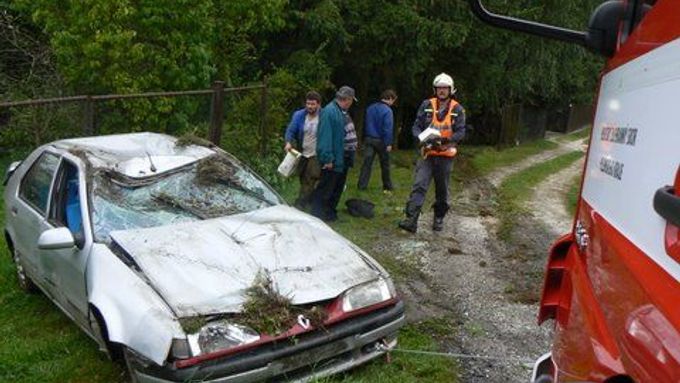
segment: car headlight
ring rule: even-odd
[[[192,334],[187,337],[193,355],[206,354],[250,343],[254,342],[260,339],[260,335],[254,330],[249,327],[224,321],[218,321],[209,323],[202,327],[198,333]]]
[[[343,296],[342,306],[343,312],[349,312],[376,304],[390,299],[397,295],[392,282],[388,279],[381,278],[376,280],[356,286],[346,291]]]

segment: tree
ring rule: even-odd
[[[120,1],[90,0],[86,1],[16,0],[15,8],[31,15],[35,23],[43,26],[50,37],[50,42],[60,73],[71,92],[80,94],[129,93],[153,90],[206,88],[215,70],[211,56],[214,24],[209,21],[213,10],[211,1],[163,0]],[[186,125],[188,116],[196,107],[195,101],[184,99],[161,99],[152,101],[147,100],[119,103],[125,113],[107,115],[103,125],[123,125],[134,130],[151,126],[163,131],[168,124]]]
[[[492,28],[476,21],[465,0],[371,0],[235,0],[231,1],[105,0],[14,0],[11,10],[30,22],[32,31],[43,31],[59,77],[63,79],[65,93],[127,93],[144,91],[207,88],[212,80],[219,79],[232,86],[260,80],[267,76],[271,85],[265,137],[275,145],[291,112],[302,104],[304,93],[310,89],[321,90],[329,100],[336,85],[350,84],[357,89],[360,101],[353,111],[357,125],[361,128],[364,107],[388,87],[396,88],[400,96],[396,122],[408,131],[416,109],[422,99],[431,95],[431,80],[437,73],[448,72],[454,76],[459,91],[457,95],[473,121],[480,116],[495,116],[505,105],[520,102],[542,107],[587,101],[593,92],[599,60],[578,47]],[[107,106],[106,121],[99,121],[104,131],[149,130],[176,132],[186,129],[207,113],[207,100],[163,99],[120,103]],[[599,0],[549,1],[527,0],[488,0],[487,6],[496,12],[581,29]],[[259,119],[260,95],[251,94],[227,98],[229,142],[236,149],[249,147],[242,139]]]

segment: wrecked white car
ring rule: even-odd
[[[376,357],[396,345],[396,332],[404,323],[404,308],[386,271],[368,255],[320,221],[285,204],[275,191],[243,164],[217,147],[181,141],[163,134],[141,133],[64,140],[45,145],[8,169],[5,194],[6,218],[5,235],[15,262],[20,285],[24,290],[40,289],[106,351],[125,360],[133,380],[154,382],[171,381],[247,382],[265,380],[300,380],[337,373]]]

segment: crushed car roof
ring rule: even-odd
[[[177,138],[163,134],[145,132],[70,139],[56,141],[50,145],[57,148],[66,150],[82,159],[92,166],[98,168],[107,168],[121,173],[131,177],[143,177],[164,172],[182,166],[213,154],[214,150],[204,146],[194,145],[179,145]]]

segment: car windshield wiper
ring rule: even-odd
[[[156,173],[157,169],[154,164],[152,160],[152,158],[151,156],[147,151],[146,154],[148,158],[150,165],[150,170],[152,173]]]

